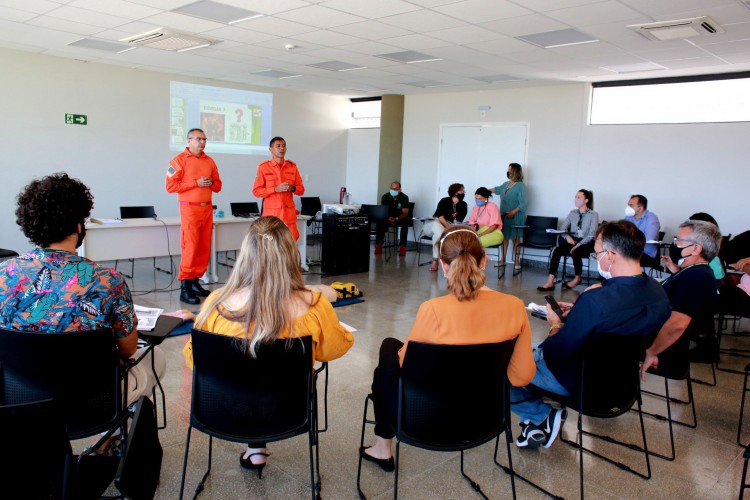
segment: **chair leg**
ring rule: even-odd
[[[181,483],[180,487],[179,500],[182,500],[184,495],[184,488],[186,476],[186,471],[188,459],[189,450],[191,433],[192,427],[191,425],[188,426],[187,435],[185,449],[182,474]]]
[[[460,463],[461,475],[467,480],[474,490],[480,494],[485,500],[490,500],[482,491],[480,485],[467,475],[464,470],[464,452],[462,449],[460,452]]]
[[[739,500],[743,500],[744,496],[744,490],[750,487],[746,482],[747,472],[748,466],[748,462],[750,459],[750,444],[745,450],[743,456],[744,460],[743,467],[743,471],[741,479],[740,489],[739,496]]]
[[[394,477],[394,500],[397,500],[398,490],[398,478],[400,459],[399,461],[400,455],[400,443],[397,439],[396,442],[395,466]]]
[[[165,392],[161,383],[160,379],[156,373],[155,368],[155,357],[152,349],[151,356],[151,365],[152,371],[161,395],[162,407],[163,425],[158,427],[158,417],[157,420],[157,429],[161,430],[162,429],[166,428],[167,424],[166,413],[166,403]],[[155,416],[159,415],[158,414],[158,410],[156,407],[156,389],[155,386],[152,390],[152,395],[154,403]]]
[[[208,467],[200,482],[196,488],[193,499],[197,498],[199,494],[203,491],[205,482],[211,470],[212,460],[212,441],[213,437],[209,434],[209,444],[208,463]]]
[[[742,391],[741,402],[739,415],[737,433],[737,444],[741,446],[747,446],[741,442],[741,437],[742,427],[744,415],[744,409],[745,405],[746,395],[748,391],[748,372],[746,369],[744,376],[743,386]],[[746,368],[750,367],[749,364]],[[746,463],[747,466],[747,460]]]
[[[376,422],[367,419],[367,414],[369,403],[372,399],[372,395],[368,394],[366,397],[364,407],[362,423],[361,437],[360,442],[360,449],[364,446],[364,442],[365,430],[367,424],[373,424]],[[357,488],[360,499],[363,500],[366,498],[364,494],[361,489],[360,482],[361,478],[361,474],[362,458],[360,454],[358,461],[357,480]]]
[[[313,448],[315,439],[315,423],[313,422],[310,429],[309,434],[309,454],[310,474],[310,478],[311,496],[312,500],[316,500],[316,493],[315,470],[315,464],[313,454]],[[317,445],[316,447],[316,456],[317,454]]]
[[[692,378],[692,382],[712,387],[715,387],[717,383],[716,376],[716,367],[714,362],[710,363],[712,374],[712,382],[709,382],[698,379]],[[741,374],[742,372],[727,369],[721,370],[724,371]]]
[[[493,457],[495,464],[503,470],[506,474],[511,475],[512,490],[514,499],[516,498],[515,479],[516,478],[521,480],[548,496],[556,500],[563,500],[562,497],[557,496],[546,490],[540,486],[514,471],[512,464],[511,443],[513,441],[509,419],[508,421],[508,425],[505,431],[506,437],[506,444],[509,460],[509,465],[506,466],[497,461],[497,457],[499,449],[499,435],[496,441],[495,452]]]

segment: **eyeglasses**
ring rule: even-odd
[[[201,137],[190,137],[189,140],[196,140],[200,142],[206,142],[207,140],[207,138]]]
[[[600,253],[604,253],[608,251],[606,250],[602,250],[602,251],[590,253],[589,258],[598,261],[598,256]]]
[[[692,240],[679,238],[678,237],[674,237],[674,241],[675,245],[676,245],[678,241],[694,244],[698,244],[697,242]],[[686,247],[681,247],[684,248],[688,248]]]

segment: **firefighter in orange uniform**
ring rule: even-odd
[[[206,136],[202,129],[190,129],[187,135],[188,145],[185,150],[171,160],[166,177],[166,190],[170,193],[177,193],[180,207],[181,225],[181,250],[182,254],[178,278],[181,282],[180,301],[197,305],[201,300],[197,296],[206,297],[210,294],[200,285],[199,279],[206,271],[210,256],[213,221],[212,192],[220,192],[222,185],[215,162],[204,151],[206,144]]]
[[[297,212],[293,195],[303,196],[305,189],[300,174],[295,163],[285,159],[286,149],[286,141],[280,137],[274,137],[270,142],[269,149],[272,155],[272,159],[262,163],[258,166],[257,175],[253,187],[252,192],[255,197],[264,199],[262,216],[273,215],[284,221],[291,231],[296,242],[300,236],[296,226],[297,218]]]

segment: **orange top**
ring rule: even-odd
[[[501,342],[515,338],[517,339],[507,372],[510,383],[518,387],[526,386],[530,383],[535,373],[535,363],[533,359],[531,345],[531,330],[524,304],[516,297],[487,289],[481,289],[473,301],[460,301],[452,294],[432,299],[421,304],[415,322],[405,344],[399,351],[400,362],[402,365],[409,340],[435,344],[466,345]]]
[[[166,175],[166,190],[170,193],[178,193],[178,201],[203,202],[211,203],[212,197],[212,192],[219,192],[222,187],[222,182],[219,176],[216,164],[209,156],[202,152],[197,158],[186,148],[183,152],[174,157],[170,162]],[[197,187],[196,180],[202,177],[210,177],[213,181],[213,185],[209,187]]]
[[[265,213],[266,209],[291,208],[295,207],[293,196],[295,195],[300,196],[304,194],[305,190],[302,180],[297,167],[294,162],[287,160],[280,166],[272,159],[259,164],[252,191],[253,195],[258,198],[264,198],[263,208]],[[295,191],[275,192],[276,185],[286,182],[295,187]]]

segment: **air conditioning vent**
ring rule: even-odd
[[[699,17],[634,25],[626,26],[648,38],[648,39],[662,41],[666,40],[681,39],[699,36],[711,35],[726,32],[715,21],[706,16]]]
[[[217,43],[220,41],[172,30],[161,28],[121,40],[133,45],[164,50],[171,51],[185,51],[209,46]]]

